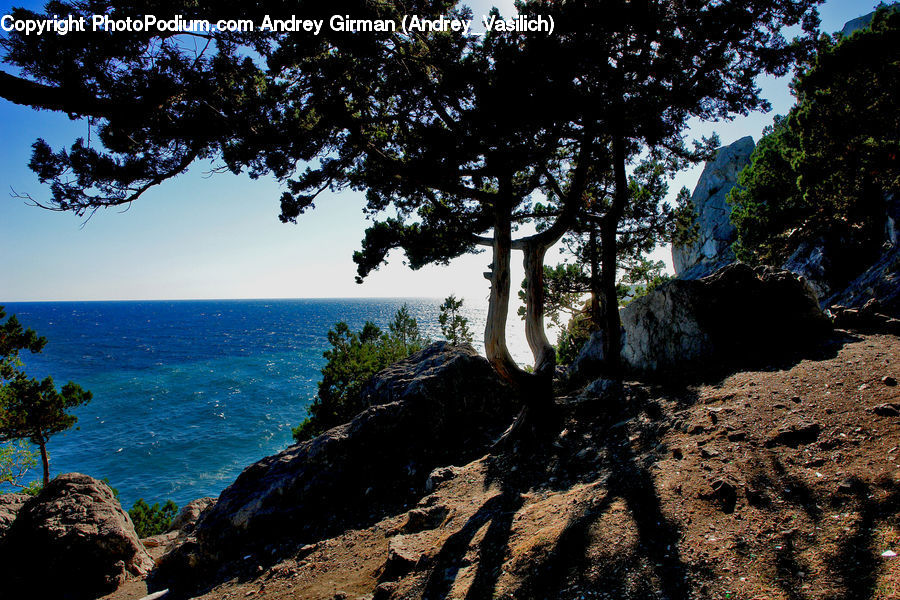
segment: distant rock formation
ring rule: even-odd
[[[19,509],[15,520],[0,543],[0,576],[4,597],[17,598],[57,598],[65,600],[91,600],[113,591],[128,578],[146,575],[154,567],[154,562],[136,536],[132,521],[106,484],[89,476],[77,473],[56,476],[37,497],[31,498]]]
[[[694,243],[684,246],[673,246],[672,253],[675,271],[680,279],[695,279],[705,276],[735,260],[731,245],[735,241],[736,231],[730,220],[731,208],[726,199],[728,192],[733,188],[742,169],[748,164],[755,147],[752,137],[748,136],[718,150],[715,159],[707,163],[698,181],[691,198],[698,227],[698,238]]]
[[[699,371],[745,361],[754,362],[793,350],[831,330],[831,325],[819,307],[814,293],[803,279],[790,272],[769,267],[752,268],[737,262],[699,280],[674,280],[660,286],[649,294],[633,301],[621,311],[624,333],[622,359],[633,369],[646,372],[662,372],[684,369]]]
[[[439,466],[464,463],[480,455],[511,421],[514,409],[510,390],[498,377],[488,362],[469,346],[458,347],[440,341],[378,373],[362,392],[370,407],[346,424],[247,467],[210,510],[204,512],[193,533],[163,559],[154,580],[160,584],[195,585],[200,577],[212,577],[220,566],[235,561],[264,560],[279,548],[287,551],[300,544],[318,539],[332,531],[374,518],[421,493],[431,470]]]
[[[845,24],[840,33],[845,37],[852,35],[856,31],[863,29],[869,26],[876,12],[872,12],[849,21]],[[890,7],[894,10],[900,9],[900,4],[894,2]]]

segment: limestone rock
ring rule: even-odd
[[[132,522],[107,485],[87,475],[70,473],[55,477],[38,496],[27,501],[0,544],[0,578],[3,582],[3,591],[13,597],[57,598],[70,600],[91,599],[110,593],[128,578],[146,575],[155,564],[136,536]]]
[[[698,240],[686,246],[673,246],[672,253],[675,272],[681,279],[696,279],[707,275],[735,260],[731,245],[735,239],[736,231],[730,220],[731,207],[726,201],[727,194],[733,188],[742,169],[749,164],[751,155],[755,148],[753,138],[748,136],[719,149],[714,160],[707,163],[699,179],[691,198],[698,227]]]
[[[181,531],[188,533],[193,530],[201,514],[215,504],[217,498],[211,497],[203,497],[192,501],[185,505],[173,521],[169,531]]]
[[[271,549],[312,541],[339,530],[378,518],[379,511],[394,510],[423,492],[426,480],[436,466],[462,464],[482,454],[495,437],[509,425],[514,412],[511,391],[497,376],[487,361],[469,346],[458,347],[440,341],[378,373],[362,392],[369,407],[350,422],[247,467],[200,519],[190,542],[164,556],[157,575],[159,583],[196,583],[201,577],[213,577],[220,566],[256,552],[271,555]]]
[[[625,332],[622,357],[628,366],[641,371],[668,371],[684,368],[698,370],[746,360],[768,359],[781,352],[789,351],[830,330],[831,324],[820,309],[814,293],[804,279],[790,272],[769,267],[752,268],[743,264],[732,264],[700,280],[671,280],[647,295],[632,302],[621,311],[621,318]]]
[[[15,519],[18,512],[25,503],[30,497],[29,495],[17,493],[11,493],[7,494],[0,494],[0,539],[2,539],[5,533],[12,524]]]
[[[830,306],[837,305],[847,308],[861,308],[874,299],[879,305],[879,312],[892,318],[900,318],[900,245],[893,245],[885,252],[878,261],[854,280],[841,291],[827,299],[825,303]]]
[[[587,378],[592,374],[603,364],[604,358],[604,331],[596,331],[591,334],[589,339],[582,347],[577,356],[567,370],[565,376],[568,381],[573,382],[577,382]]]
[[[832,268],[832,262],[823,239],[812,242],[802,242],[781,267],[785,269],[803,276],[814,290],[819,301],[823,302],[833,291],[829,281]]]

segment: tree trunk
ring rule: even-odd
[[[39,444],[43,469],[43,485],[46,486],[49,484],[49,459],[48,454],[46,450],[46,442],[42,441]]]
[[[597,231],[593,224],[590,225],[588,252],[589,256],[590,274],[590,283],[591,303],[590,314],[592,323],[595,329],[599,330],[603,328],[603,324],[601,312],[600,301],[602,294],[602,289],[600,275],[600,269],[599,254],[597,244]]]
[[[615,191],[612,204],[601,226],[601,285],[603,296],[605,359],[611,371],[617,375],[620,371],[621,349],[621,326],[616,289],[617,255],[617,233],[619,221],[627,203],[629,194],[625,169],[625,139],[621,134],[613,137],[613,162],[615,182]]]
[[[530,243],[523,250],[524,258],[523,260],[526,278],[526,313],[525,318],[526,338],[535,360],[535,374],[540,376],[549,374],[551,380],[556,364],[556,357],[555,352],[546,335],[544,324],[545,291],[543,266],[545,253],[547,248],[542,244]]]
[[[510,283],[511,239],[511,208],[509,202],[498,201],[494,207],[493,258],[492,269],[490,273],[491,285],[487,318],[485,328],[485,349],[488,360],[499,374],[508,381],[516,383],[522,373],[510,355],[506,343],[505,334],[509,305]]]

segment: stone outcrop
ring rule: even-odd
[[[747,136],[719,149],[714,160],[707,163],[692,194],[691,200],[695,213],[695,222],[698,227],[698,238],[691,244],[684,246],[673,246],[672,253],[675,272],[681,279],[695,279],[708,275],[717,269],[734,261],[731,245],[735,239],[736,231],[730,220],[731,208],[726,201],[726,196],[736,183],[739,173],[750,161],[750,157],[755,147],[752,137]]]
[[[624,331],[623,359],[632,369],[654,372],[682,369],[700,370],[745,360],[768,359],[781,352],[790,351],[830,330],[830,323],[820,309],[814,292],[802,278],[790,272],[769,267],[752,268],[742,264],[732,264],[700,280],[674,280],[664,284],[646,296],[635,300],[623,309],[621,314]]]
[[[180,531],[186,533],[190,533],[194,528],[202,513],[214,505],[217,499],[214,497],[203,497],[192,501],[185,505],[173,521],[169,531]]]
[[[18,512],[25,503],[31,497],[25,494],[13,493],[8,494],[0,494],[0,541],[15,519]]]
[[[128,578],[146,575],[155,564],[136,536],[132,522],[107,485],[87,475],[71,473],[55,477],[37,497],[29,499],[19,511],[15,520],[0,544],[0,579],[4,593],[11,597],[56,598],[68,600],[92,599],[112,592]]]
[[[825,301],[826,306],[839,305],[843,307],[854,308],[860,308],[875,299],[879,306],[879,312],[894,318],[900,318],[900,245],[893,245],[883,254],[879,260],[842,290]]]
[[[362,392],[369,407],[350,422],[249,466],[220,496],[215,505],[203,514],[192,536],[162,560],[156,582],[176,585],[215,575],[215,570],[227,562],[251,560],[321,538],[330,532],[367,521],[398,507],[423,491],[430,472],[440,465],[462,464],[480,455],[511,421],[514,410],[511,393],[485,359],[469,346],[457,347],[441,341],[378,373]]]

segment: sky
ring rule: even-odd
[[[46,111],[39,112],[0,99],[0,257],[0,301],[182,299],[215,298],[441,297],[452,294],[485,303],[489,284],[481,275],[490,261],[489,254],[466,255],[445,266],[430,266],[414,272],[404,265],[402,253],[391,253],[389,262],[360,285],[354,282],[355,266],[351,258],[366,229],[361,193],[343,192],[321,196],[315,209],[300,217],[296,226],[278,222],[280,187],[276,181],[223,174],[209,175],[211,164],[196,164],[185,174],[152,189],[126,210],[114,209],[99,211],[87,222],[73,214],[53,212],[30,206],[13,194],[28,194],[39,199],[50,195],[27,167],[33,141],[44,137],[54,148],[70,145],[76,137],[87,135],[87,123]],[[775,114],[784,114],[793,103],[786,79],[761,78],[762,95],[771,101],[774,111],[720,123],[692,122],[687,136],[697,138],[717,131],[724,145],[750,134],[756,141]],[[874,0],[830,0],[820,7],[823,31],[838,31],[846,21],[874,10]],[[693,189],[703,168],[701,164],[678,175],[670,185],[673,196],[683,185]],[[469,1],[477,20],[495,4],[503,15],[513,14],[513,1],[493,2]],[[0,15],[8,13],[13,5],[36,9],[41,3],[0,1]],[[521,257],[514,253],[513,286],[522,281]],[[671,263],[669,249],[661,249],[654,255]],[[559,257],[551,253],[548,263]]]

